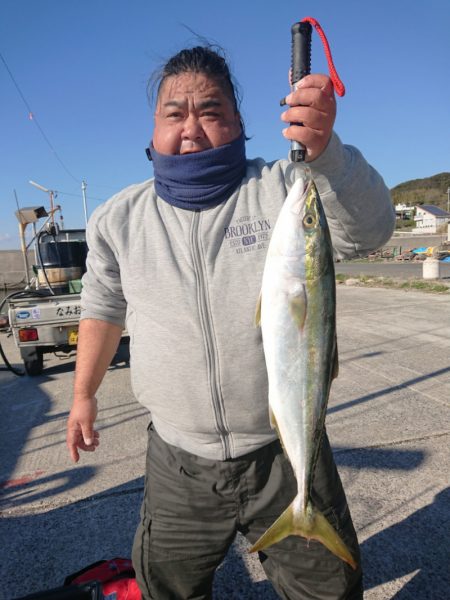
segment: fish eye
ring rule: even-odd
[[[306,228],[310,228],[314,226],[315,222],[314,216],[310,214],[306,214],[303,219],[303,223]]]

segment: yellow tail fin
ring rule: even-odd
[[[250,550],[250,552],[260,551],[266,548],[290,535],[295,535],[309,539],[314,539],[320,542],[334,554],[346,562],[355,570],[357,565],[349,550],[341,538],[322,513],[309,502],[305,510],[301,512],[295,510],[297,498],[291,504],[273,524],[257,541]]]

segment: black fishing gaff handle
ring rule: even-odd
[[[295,91],[295,86],[300,80],[311,72],[311,41],[312,27],[309,22],[296,22],[291,29],[292,42],[291,51],[291,89]],[[307,153],[305,149],[298,141],[291,141],[291,158],[292,162],[303,162]]]

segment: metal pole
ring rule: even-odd
[[[81,187],[82,189],[83,203],[85,219],[85,224],[87,227],[88,219],[87,205],[86,196],[86,189],[87,185],[85,181],[83,179]]]
[[[449,213],[450,211],[450,187],[448,187],[447,192],[448,197],[447,204],[447,213]],[[450,241],[450,223],[448,220],[447,223],[447,241]]]
[[[32,225],[33,230],[34,250],[34,256],[35,264],[39,264],[37,253],[37,241],[38,235],[35,222],[33,222]],[[37,275],[35,279],[35,283],[37,291],[38,290],[40,289],[39,280],[39,276]],[[31,241],[30,244],[31,246]]]
[[[30,285],[29,268],[27,252],[28,249],[26,244],[25,237],[25,230],[27,225],[19,221],[19,237],[21,245],[21,249],[23,257],[25,274],[26,284],[26,289],[28,289]],[[20,209],[17,194],[14,188],[14,194],[17,207],[18,211],[18,215],[20,213]]]
[[[54,225],[54,194],[53,190],[49,190],[50,205],[51,219],[52,225]]]
[[[25,239],[25,230],[27,225],[20,222],[19,225],[19,236],[21,244],[21,249],[23,257],[25,273],[26,284],[26,289],[29,289],[30,286],[29,267],[26,244]]]

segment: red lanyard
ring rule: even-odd
[[[332,82],[336,93],[340,96],[344,96],[345,92],[345,87],[340,78],[338,74],[334,65],[330,48],[328,41],[324,32],[317,20],[311,17],[305,17],[301,22],[309,22],[315,28],[319,35],[322,41],[327,59],[330,76]]]

